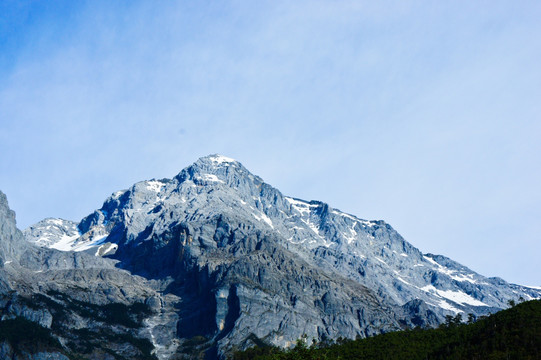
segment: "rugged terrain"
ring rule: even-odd
[[[264,342],[287,348],[304,335],[310,340],[363,337],[415,326],[434,326],[444,321],[446,315],[469,314],[480,316],[506,308],[509,300],[539,298],[541,290],[507,283],[501,279],[484,277],[443,256],[424,254],[407,242],[389,225],[382,221],[363,220],[317,201],[306,201],[286,196],[243,167],[239,162],[220,155],[212,155],[200,159],[171,179],[143,181],[111,195],[99,209],[78,222],[48,218],[25,230],[26,243],[15,226],[14,215],[1,195],[0,290],[5,298],[3,319],[25,318],[52,330],[53,338],[59,341],[58,354],[76,353],[91,358],[150,356],[150,351],[159,359],[221,357],[233,351]],[[102,336],[97,330],[103,328],[109,336]],[[112,305],[123,311],[108,311]],[[112,314],[126,313],[119,319]]]
[[[235,353],[233,360],[309,360],[326,359],[330,360],[349,359],[378,360],[444,360],[453,359],[460,360],[483,359],[539,359],[541,355],[541,300],[531,300],[482,318],[475,322],[468,320],[464,322],[459,314],[453,318],[448,318],[446,322],[435,329],[416,329],[412,331],[400,331],[383,334],[368,338],[354,340],[340,339],[336,342],[306,344],[300,340],[294,348],[282,349],[270,346],[254,347],[244,351]]]

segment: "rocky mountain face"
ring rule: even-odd
[[[60,349],[88,354],[70,343],[78,340],[78,331],[103,326],[118,335],[126,333],[150,346],[145,352],[129,341],[123,345],[143,356],[149,352],[160,359],[223,358],[231,351],[263,342],[288,347],[301,337],[318,340],[361,337],[417,326],[433,326],[443,321],[446,315],[469,314],[480,316],[506,308],[508,300],[541,298],[541,290],[506,283],[503,279],[484,277],[443,256],[424,254],[407,242],[389,225],[382,221],[368,221],[340,211],[318,201],[306,201],[286,196],[243,167],[239,162],[220,155],[212,155],[200,159],[171,179],[144,181],[111,195],[100,208],[77,223],[56,219],[46,219],[24,231],[27,243],[15,227],[12,213],[3,209],[0,245],[0,257],[5,265],[0,274],[1,291],[20,297],[46,296],[36,308],[51,315],[53,325],[60,316],[62,333],[47,322],[43,323],[61,342]],[[131,326],[109,324],[107,309],[111,304],[141,311],[127,311]],[[49,301],[65,305],[80,300],[100,316],[88,311],[52,313]],[[122,347],[113,335],[100,351]],[[36,319],[13,311],[8,316]]]
[[[177,300],[159,293],[153,283],[116,267],[116,261],[79,252],[64,252],[36,246],[26,241],[22,233],[16,228],[14,212],[9,209],[5,194],[0,192],[0,359],[66,360],[75,358],[92,359],[152,359],[151,351],[155,348],[159,349],[160,342],[154,339],[157,325],[162,333],[167,328],[174,333],[176,319],[172,319],[173,305]],[[168,338],[167,343],[174,344],[174,339]]]

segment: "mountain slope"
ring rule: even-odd
[[[152,359],[150,351],[161,343],[150,336],[154,330],[152,321],[160,320],[160,312],[169,309],[168,299],[159,294],[152,283],[115,267],[116,261],[82,253],[66,252],[37,247],[24,240],[23,234],[16,228],[14,212],[9,209],[5,195],[0,193],[0,359],[66,359],[75,357],[93,359]],[[162,327],[162,331],[174,329],[175,321],[170,325]]]
[[[251,173],[235,160],[219,155],[212,155],[200,159],[171,179],[143,181],[106,199],[102,207],[80,221],[75,232],[72,223],[49,219],[24,231],[28,241],[42,246],[80,251],[117,260],[117,266],[157,283],[161,292],[179,297],[177,306],[179,351],[206,351],[209,357],[221,356],[232,349],[248,347],[256,338],[280,346],[289,346],[305,333],[308,338],[319,340],[329,338],[367,336],[411,326],[433,326],[443,321],[446,315],[472,313],[478,316],[505,308],[509,299],[540,297],[541,291],[507,283],[501,279],[484,277],[445,257],[422,253],[406,241],[389,225],[382,221],[363,220],[317,201],[306,201],[286,196]],[[189,341],[195,337],[199,339],[196,347]]]
[[[474,323],[466,324],[458,322],[454,319],[436,329],[394,332],[377,336],[372,338],[353,341],[342,341],[338,344],[321,344],[308,348],[301,342],[294,349],[287,352],[271,347],[254,348],[235,354],[234,360],[252,359],[256,360],[291,359],[353,359],[390,360],[459,359],[539,359],[541,355],[541,300],[533,300],[499,312]]]

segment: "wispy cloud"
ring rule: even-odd
[[[217,152],[232,156],[288,194],[306,198],[318,198],[363,217],[386,219],[422,250],[445,253],[489,275],[501,275],[511,280],[540,281],[535,275],[526,278],[522,252],[507,250],[511,235],[501,230],[504,223],[516,230],[513,241],[533,255],[540,251],[535,221],[524,224],[524,216],[541,216],[539,153],[541,81],[540,5],[535,2],[454,2],[450,3],[334,1],[212,2],[91,2],[74,5],[70,2],[7,4],[0,23],[1,41],[0,98],[0,188],[7,193],[23,227],[48,215],[78,219],[99,205],[107,194],[146,178],[171,176],[199,156]],[[506,257],[518,259],[506,267],[494,264]],[[482,259],[474,258],[481,249],[492,253]]]

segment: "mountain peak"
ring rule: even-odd
[[[203,159],[208,160],[214,163],[219,164],[226,164],[237,163],[239,162],[234,159],[230,158],[229,157],[218,154],[214,154],[201,158],[201,160]]]
[[[200,158],[191,166],[195,165],[199,167],[208,168],[217,168],[233,166],[237,166],[242,165],[238,161],[232,158],[223,155],[217,154],[212,154]]]
[[[212,154],[198,159],[195,163],[181,171],[175,178],[181,183],[187,180],[191,180],[201,184],[212,183],[216,184],[221,183],[230,186],[237,187],[242,184],[254,184],[257,186],[264,182],[262,179],[254,175],[239,162],[229,157],[218,154]]]

